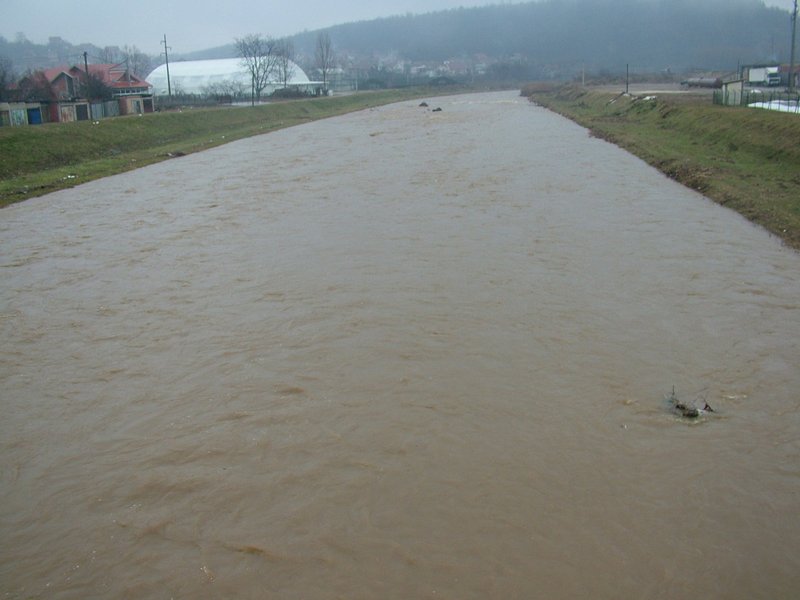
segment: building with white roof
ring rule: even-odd
[[[212,86],[220,86],[231,83],[238,84],[249,93],[251,86],[251,75],[240,58],[221,59],[169,62],[169,83],[173,93],[192,94],[205,94]],[[158,67],[149,74],[146,79],[152,85],[154,95],[168,95],[167,65],[165,64]],[[322,85],[310,81],[302,69],[292,62],[291,67],[293,74],[287,83],[289,87],[295,87],[310,91]],[[263,97],[283,87],[277,70],[270,77],[268,85],[262,92]]]

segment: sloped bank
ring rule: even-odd
[[[199,151],[240,139],[315,120],[432,94],[457,93],[458,89],[418,88],[399,89],[311,99],[270,103],[253,107],[196,109],[84,122],[25,127],[0,127],[0,207],[16,202],[157,162]]]
[[[607,140],[633,153],[677,181],[738,212],[782,239],[788,245],[800,251],[800,143],[800,116],[754,109],[714,106],[708,96],[666,95],[623,95],[573,86],[545,86],[532,84],[523,88],[522,93],[533,101],[588,128],[593,135]]]

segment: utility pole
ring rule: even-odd
[[[629,64],[626,64],[626,87],[625,94],[627,95],[629,92]]]
[[[84,62],[86,77],[86,81],[87,99],[89,102],[89,119],[93,120],[91,99],[89,96],[91,83],[90,79],[90,75],[88,67],[88,52],[84,51],[83,54]]]
[[[791,53],[789,75],[789,84],[788,89],[789,93],[793,93],[795,86],[795,76],[794,72],[795,60],[796,34],[798,7],[798,0],[794,0],[794,3],[792,17],[792,28]]]
[[[167,46],[167,41],[166,34],[164,34],[164,37],[161,43],[162,43],[164,47],[164,51],[166,68],[167,79],[168,89],[168,96],[171,97],[171,88],[169,68],[168,50],[172,48]]]

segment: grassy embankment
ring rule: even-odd
[[[273,103],[254,107],[197,109],[102,120],[96,124],[85,122],[37,126],[0,128],[0,207],[32,197],[168,159],[173,156],[195,152],[247,137],[302,123],[408,99],[443,93],[442,89],[415,88]]]
[[[626,149],[681,183],[738,212],[782,239],[792,248],[800,248],[800,116],[763,110],[714,106],[709,96],[657,95],[655,99],[621,95],[572,86],[551,87],[532,84],[522,90],[536,102],[585,126],[595,135]]]

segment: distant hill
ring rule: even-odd
[[[20,33],[14,41],[9,41],[0,35],[0,59],[8,60],[14,73],[19,76],[28,71],[50,68],[65,65],[84,65],[84,53],[89,64],[102,63],[118,63],[127,61],[132,71],[139,75],[147,75],[154,59],[142,53],[135,47],[125,47],[111,46],[102,48],[89,43],[73,44],[60,37],[49,37],[47,44],[38,44],[30,41]]]
[[[587,68],[602,69],[624,68],[625,63],[644,69],[687,68],[734,69],[737,64],[789,59],[790,15],[787,11],[766,7],[761,0],[547,0],[542,2],[456,9],[414,16],[401,16],[335,26],[327,30],[338,50],[356,56],[394,53],[406,60],[439,60],[480,55],[498,58],[519,57],[542,64],[584,64]],[[306,32],[293,37],[298,51],[312,54],[317,32]]]
[[[77,64],[83,61],[83,52],[87,52],[91,57],[100,56],[104,50],[91,44],[84,44],[74,45],[59,37],[50,37],[47,44],[37,44],[28,40],[20,34],[14,41],[9,41],[0,35],[0,57],[7,59],[11,62],[16,73],[21,74],[28,70],[53,67],[65,64]],[[90,62],[101,62],[95,59]]]
[[[789,61],[790,12],[765,6],[762,0],[546,0],[539,2],[447,10],[420,15],[407,15],[339,25],[323,30],[329,33],[339,56],[363,65],[380,57],[412,62],[458,60],[477,62],[482,60],[524,63],[531,74],[569,75],[580,69],[619,72],[628,64],[639,71],[680,70],[699,68],[710,70],[734,70],[738,64]],[[119,48],[100,48],[88,44],[73,46],[60,38],[51,38],[47,45],[37,45],[23,39],[10,42],[0,36],[0,56],[10,59],[17,74],[30,68],[80,62],[84,51],[88,52],[90,62],[105,62],[97,58],[119,53]],[[299,33],[292,37],[301,67],[312,67],[317,31]],[[173,61],[236,57],[232,39],[230,45],[174,56]],[[149,57],[155,67],[163,58]]]

